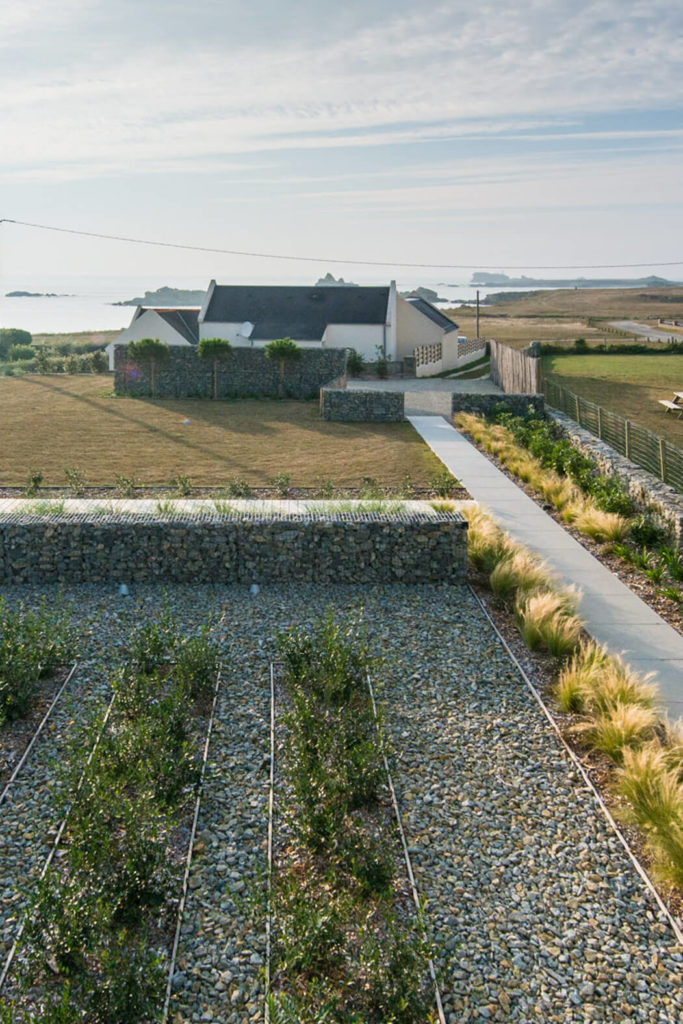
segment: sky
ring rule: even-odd
[[[479,269],[536,272],[533,267],[650,264],[654,267],[609,271],[611,277],[654,273],[683,280],[683,65],[680,60],[683,6],[670,0],[549,0],[409,3],[404,0],[194,0],[25,0],[0,5],[0,218],[190,245],[316,258],[310,263],[209,254],[86,239],[10,224],[0,224],[0,275],[9,281],[58,279],[66,275],[128,275],[155,285],[209,280],[264,283],[313,279],[327,270],[364,283],[396,276],[460,282]],[[405,270],[400,263],[457,265],[460,269]],[[341,260],[381,261],[392,266],[345,265]],[[544,271],[543,276],[569,276],[561,269]]]

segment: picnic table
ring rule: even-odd
[[[679,419],[683,417],[683,391],[678,391],[674,393],[673,400],[662,399],[658,402],[665,407],[665,413],[672,412],[677,412]]]

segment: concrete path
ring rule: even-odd
[[[506,531],[549,563],[566,584],[575,584],[583,593],[579,610],[590,634],[613,653],[622,655],[633,668],[642,673],[655,672],[657,683],[670,716],[675,719],[683,715],[683,638],[595,558],[441,416],[409,416],[410,421],[438,457]]]
[[[502,390],[488,378],[473,380],[464,380],[441,378],[391,378],[384,380],[349,379],[347,384],[348,390],[369,390],[399,392],[405,392],[405,416],[441,415],[450,418],[452,409],[451,398],[452,393],[483,394],[503,394]]]

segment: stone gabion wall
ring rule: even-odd
[[[118,583],[179,582],[263,583],[289,580],[348,584],[383,582],[428,583],[462,581],[466,570],[466,521],[458,513],[433,517],[417,514],[394,517],[351,514],[334,518],[307,516],[284,518],[228,518],[116,519],[83,515],[44,518],[20,516],[0,520],[0,580],[6,583],[27,584],[108,582]]]
[[[320,396],[321,417],[326,420],[341,422],[402,422],[405,417],[405,397],[403,392],[347,390],[344,388],[326,387],[321,389]]]
[[[683,499],[674,489],[621,455],[608,445],[580,426],[572,419],[560,411],[548,408],[547,414],[562,430],[565,435],[586,455],[595,460],[603,473],[616,476],[620,480],[636,503],[643,507],[651,507],[664,527],[672,533],[679,548],[683,545]]]
[[[543,416],[545,405],[543,395],[531,394],[466,394],[454,393],[452,397],[452,413],[461,412],[476,413],[487,416],[495,409],[504,408],[515,415],[526,415],[530,405],[536,414]]]
[[[263,348],[235,347],[226,359],[219,362],[218,398],[278,396],[280,376],[279,361],[267,359]],[[200,359],[194,347],[171,346],[168,358],[155,367],[155,396],[161,398],[211,397],[213,393],[213,359]],[[284,391],[286,396],[297,399],[309,399],[316,398],[322,385],[344,374],[346,362],[346,349],[302,349],[299,360],[285,365]],[[115,391],[136,397],[149,396],[152,387],[148,364],[138,364],[129,359],[126,346],[115,346]]]

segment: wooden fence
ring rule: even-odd
[[[618,452],[637,465],[658,477],[678,492],[683,494],[683,452],[665,439],[609,410],[605,409],[570,391],[560,384],[553,378],[548,376],[543,379],[543,389],[547,405],[563,412]]]
[[[540,349],[533,344],[531,350],[522,351],[511,348],[501,343],[490,340],[491,365],[490,376],[493,381],[507,393],[522,394],[536,394],[541,392]]]

